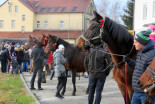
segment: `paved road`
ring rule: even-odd
[[[88,104],[88,95],[85,94],[86,89],[88,84],[88,78],[86,78],[80,77],[80,81],[78,76],[76,79],[77,79],[77,89],[76,96],[71,96],[73,88],[71,80],[71,78],[68,78],[67,87],[66,92],[64,97],[66,98],[62,99],[59,99],[54,96],[56,91],[57,79],[57,78],[52,79],[54,80],[49,80],[49,76],[50,78],[49,74],[46,79],[47,79],[47,83],[42,83],[42,87],[45,89],[41,91],[37,90],[33,90],[32,92],[36,97],[39,100],[40,104]],[[119,90],[115,81],[113,80],[112,76],[111,72],[107,79],[105,83],[104,89],[102,93],[102,99],[101,104],[124,104],[124,101],[122,96]],[[26,84],[27,82],[28,87],[30,87],[30,82],[32,75],[33,74],[25,73],[27,72],[23,73],[23,77],[24,77]],[[35,83],[35,88],[37,88],[37,77]]]

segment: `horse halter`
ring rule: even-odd
[[[148,93],[151,89],[155,88],[155,71],[151,70],[148,66],[147,69],[153,80],[153,82],[150,86],[149,84],[149,87],[145,88],[144,91],[146,93]]]
[[[48,41],[48,37],[46,36],[42,44],[44,46],[46,46],[46,44]]]
[[[97,26],[95,27],[97,27],[95,31],[93,31],[93,32],[90,36],[88,40],[82,33],[81,37],[85,40],[83,47],[86,46],[94,47],[94,46],[90,41],[97,39],[98,39],[102,40],[100,41],[103,42],[102,37],[103,29],[105,21],[105,20],[102,19],[97,22],[99,22]],[[97,36],[94,35],[98,34],[99,32],[99,35]],[[92,36],[96,36],[94,37]],[[86,44],[85,45],[85,43],[86,43]]]

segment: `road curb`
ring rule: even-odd
[[[39,102],[31,91],[28,87],[28,86],[25,81],[23,75],[24,74],[20,74],[20,77],[24,83],[24,85],[26,89],[30,95],[31,96],[35,99],[35,103],[37,104],[41,104]]]

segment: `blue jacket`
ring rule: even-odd
[[[136,61],[135,61],[131,59],[129,60],[128,65],[132,68],[134,68],[134,70],[132,78],[132,87],[134,91],[139,92],[143,92],[143,91],[137,83],[138,83],[139,79],[142,75],[146,69],[148,67],[155,56],[154,42],[152,40],[140,51],[138,51],[136,59]]]

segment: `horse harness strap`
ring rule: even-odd
[[[153,84],[155,84],[155,71],[151,70],[148,66],[147,69],[153,80]]]

